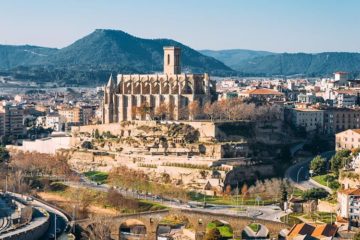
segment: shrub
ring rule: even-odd
[[[302,193],[302,197],[306,200],[316,200],[325,198],[330,194],[327,191],[321,188],[315,188],[313,189],[312,189],[305,191]]]

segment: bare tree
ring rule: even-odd
[[[92,224],[88,226],[86,236],[83,237],[88,237],[88,239],[95,240],[108,240],[112,239],[111,236],[111,227],[113,223],[114,222],[110,220],[112,219],[108,219],[96,217],[91,216]]]

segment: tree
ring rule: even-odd
[[[281,194],[281,200],[283,203],[288,201],[287,200],[288,193],[285,185],[282,181],[280,186]]]
[[[189,114],[191,119],[193,120],[197,119],[198,115],[199,117],[200,111],[200,107],[199,102],[195,100],[196,101],[193,101],[189,103],[188,108]]]
[[[202,179],[206,179],[209,174],[209,172],[205,170],[200,170],[199,172]]]
[[[337,177],[339,174],[339,170],[345,166],[346,164],[352,160],[350,155],[351,153],[351,151],[347,149],[346,149],[338,151],[330,160],[331,171],[333,171]]]
[[[150,107],[148,102],[144,102],[139,106],[141,107],[137,107],[136,110],[137,115],[139,115],[141,120],[142,119],[144,119],[142,118],[148,115],[150,115],[151,111],[151,107]]]
[[[100,134],[98,129],[96,129],[94,133],[94,137],[95,139],[99,139],[100,138]]]
[[[207,240],[221,240],[222,238],[221,234],[218,228],[215,228],[211,229],[208,231],[207,232],[204,239]]]
[[[166,118],[169,114],[169,106],[165,103],[161,103],[155,110],[155,117],[156,117],[162,120]]]
[[[304,198],[306,200],[316,200],[325,198],[330,194],[327,191],[321,188],[315,188],[303,192],[302,194],[302,198]]]
[[[357,232],[354,236],[354,240],[360,240],[360,231],[358,234]]]
[[[93,149],[93,144],[89,141],[84,141],[81,145],[82,148],[85,149]]]
[[[0,163],[3,162],[8,161],[10,157],[9,152],[5,147],[0,147]]]
[[[204,106],[203,110],[204,114],[206,114],[210,120],[214,120],[214,109],[211,103],[209,102],[207,102]]]
[[[325,174],[327,169],[326,168],[326,160],[319,155],[318,155],[311,161],[310,168],[313,172],[314,175],[320,175]]]

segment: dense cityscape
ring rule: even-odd
[[[61,239],[194,240],[257,239],[312,240],[360,239],[360,72],[345,59],[324,62],[322,68],[309,73],[275,74],[265,68],[265,59],[277,59],[278,53],[245,50],[197,51],[171,39],[142,39],[118,30],[99,29],[63,49],[46,48],[27,45],[21,46],[0,45],[0,239],[9,240]],[[114,59],[102,57],[104,45],[109,48]],[[230,57],[231,61],[240,56],[241,70],[230,63]],[[245,64],[256,65],[257,71]],[[291,67],[283,62],[281,68]]]

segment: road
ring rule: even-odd
[[[167,207],[172,208],[200,211],[206,213],[222,214],[234,216],[244,216],[261,219],[276,221],[280,222],[280,217],[285,215],[286,213],[277,206],[273,205],[267,206],[263,206],[235,205],[237,206],[224,205],[208,204],[206,208],[202,207],[203,203],[198,202],[190,207],[188,203],[183,203],[179,200],[162,198],[158,196],[150,196],[145,194],[141,194],[134,191],[127,190],[121,189],[115,189],[124,196],[130,197],[138,199],[154,201],[159,203]],[[88,188],[100,191],[107,192],[111,187],[105,184],[101,185],[91,181],[82,176],[80,182],[66,182],[66,184],[72,187],[79,188]]]
[[[306,159],[302,161],[295,164],[286,170],[285,174],[285,178],[287,178],[293,185],[302,190],[308,190],[314,188],[318,188],[322,186],[313,182],[309,181],[309,166],[311,161],[314,157],[315,156],[307,158]],[[321,154],[320,155],[328,160],[335,154],[335,151],[329,151]],[[328,191],[328,189],[323,188]]]
[[[61,213],[61,212],[49,205],[35,199],[30,198],[30,200],[28,196],[12,193],[10,194],[14,196],[25,201],[31,206],[35,208],[41,208],[47,211],[50,215],[50,225],[47,232],[45,234],[41,239],[41,240],[45,240],[54,238],[56,234],[56,230],[57,232],[57,238],[59,239],[63,237],[62,235],[66,235],[65,231],[68,225],[68,220],[65,215]],[[56,218],[56,227],[55,224],[55,216]],[[33,220],[32,223],[33,225]]]

